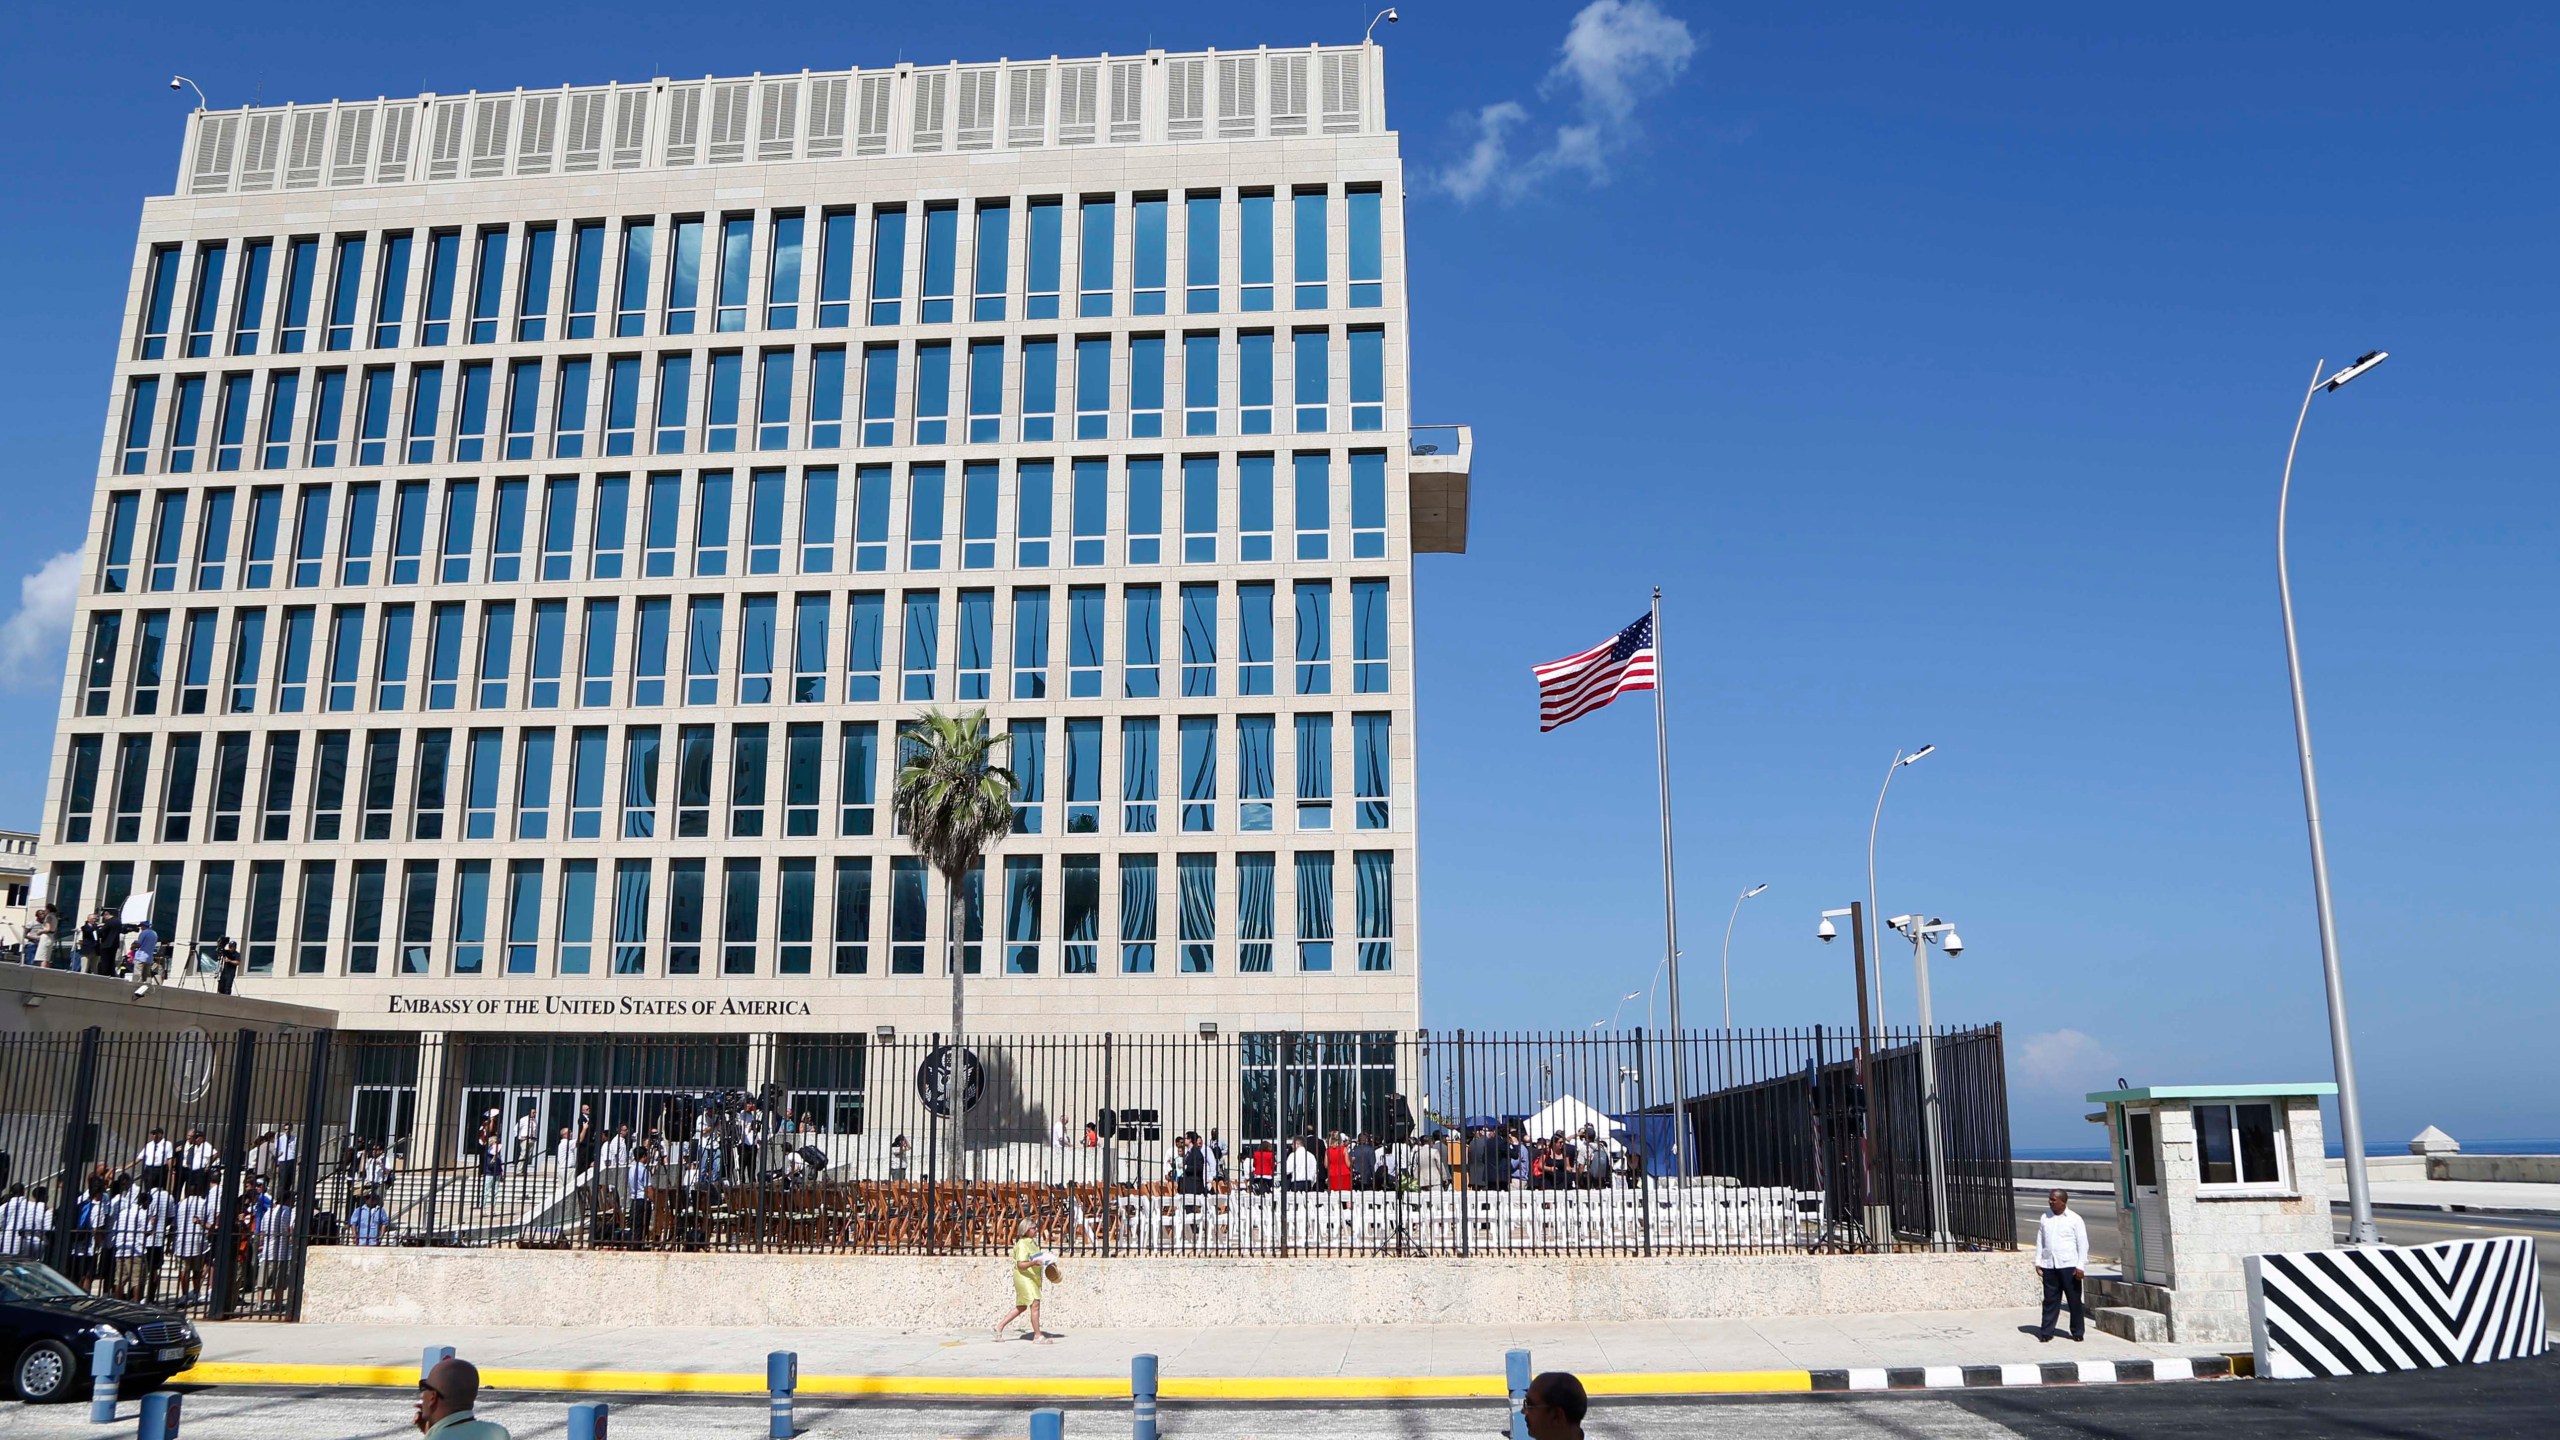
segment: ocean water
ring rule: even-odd
[[[2519,1138],[2513,1139],[2460,1140],[2461,1153],[2495,1155],[2560,1155],[2560,1138]],[[2037,1160],[2105,1160],[2111,1157],[2105,1146],[2077,1146],[2073,1147],[2019,1147],[2013,1150],[2014,1158]],[[2365,1152],[2368,1157],[2403,1156],[2409,1154],[2404,1140],[2396,1144],[2368,1143]],[[2333,1142],[2326,1147],[2328,1156],[2334,1159],[2343,1157],[2343,1147]]]

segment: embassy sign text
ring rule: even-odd
[[[679,1016],[692,1017],[806,1017],[812,1013],[807,1001],[792,999],[742,999],[726,997],[697,999],[654,999],[635,997],[577,997],[563,996],[467,998],[393,995],[388,998],[387,1013],[400,1015],[462,1017],[520,1017],[531,1016],[606,1017]]]

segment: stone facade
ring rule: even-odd
[[[2243,1259],[2249,1255],[2327,1248],[2334,1244],[2329,1184],[2318,1095],[2264,1097],[2281,1112],[2286,1169],[2282,1185],[2209,1186],[2202,1183],[2194,1107],[2211,1099],[2159,1098],[2149,1102],[2158,1146],[2157,1175],[2166,1222],[2166,1235],[2143,1235],[2143,1245],[2167,1249],[2168,1284],[2111,1283],[2092,1303],[2115,1301],[2167,1314],[2169,1337],[2179,1343],[2246,1341],[2250,1335]],[[2136,1209],[2118,1206],[2119,1254],[2135,1254]]]

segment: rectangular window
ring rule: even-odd
[[[926,863],[919,857],[901,855],[891,859],[891,961],[889,974],[898,975],[923,975],[928,919]]]
[[[1015,699],[1041,699],[1047,696],[1049,649],[1049,591],[1044,587],[1025,587],[1013,591],[1013,670]]]
[[[111,611],[91,615],[82,711],[85,716],[106,716],[111,710],[119,642],[122,629],[122,614]],[[243,611],[244,625],[249,615],[257,616],[262,626],[264,611]],[[253,676],[255,665],[254,655],[248,658]],[[235,658],[242,653],[235,645]]]
[[[1237,694],[1247,696],[1274,694],[1274,585],[1270,582],[1244,582],[1237,585],[1239,629]]]
[[[1274,248],[1273,225],[1274,197],[1265,191],[1243,193],[1240,198],[1240,262],[1241,308],[1246,311],[1270,311],[1273,307],[1273,280]]]
[[[63,806],[57,834],[64,843],[86,843],[91,840],[96,804],[96,788],[103,743],[102,736],[71,736],[63,792]],[[245,736],[229,736],[224,740],[240,740],[244,749],[243,766],[245,770]],[[221,824],[219,798],[217,794],[217,826]],[[236,813],[231,824],[236,839]],[[238,807],[235,786],[234,811]],[[57,903],[67,903],[60,896]]]
[[[188,612],[184,629],[184,647],[177,714],[200,715],[208,711],[216,643],[218,611],[206,609]],[[386,607],[386,631],[390,624],[390,612],[404,607]]]
[[[184,843],[189,837],[202,738],[193,734],[170,735],[165,757],[160,812],[162,817],[160,833],[155,837],[160,843]]]
[[[251,737],[237,732],[218,736],[211,787],[212,809],[209,839],[226,844],[240,839],[242,813],[246,797]],[[72,771],[68,779],[68,794],[81,803],[82,813],[86,814],[85,786],[94,786],[96,762],[95,740],[92,736],[86,760],[87,781],[82,781],[81,753],[75,746]],[[66,835],[65,839],[86,839],[85,820],[78,836]]]
[[[575,542],[578,480],[574,477],[556,476],[547,479],[544,486],[538,561],[538,576],[547,583],[572,579],[572,559]]]
[[[203,590],[220,590],[224,587],[230,543],[235,492],[229,489],[207,491],[200,525],[194,589]]]
[[[1303,714],[1296,717],[1295,730],[1297,773],[1297,828],[1306,832],[1332,829],[1333,767],[1333,717],[1329,714]]]
[[[1068,854],[1061,857],[1062,910],[1060,927],[1063,946],[1061,972],[1072,975],[1098,973],[1101,861],[1099,854]]]
[[[439,346],[450,343],[450,329],[462,242],[459,231],[435,231],[429,236],[421,323],[420,345]]]
[[[793,371],[794,353],[788,349],[770,349],[760,353],[758,378],[756,447],[760,450],[780,450],[790,448],[793,408]]]
[[[1295,406],[1294,430],[1302,434],[1324,433],[1329,427],[1329,336],[1326,330],[1319,328],[1293,331],[1293,391]]]
[[[1182,509],[1183,561],[1190,564],[1215,563],[1217,556],[1217,537],[1219,528],[1217,459],[1213,456],[1187,456],[1182,463]]]
[[[297,606],[284,609],[274,710],[285,715],[304,711],[311,668],[311,653],[316,627],[315,607]]]
[[[493,376],[493,362],[474,361],[461,364],[453,459],[459,462],[475,462],[484,459]]]
[[[228,251],[223,242],[205,242],[198,245],[182,353],[190,359],[212,355],[216,316],[219,306]],[[405,250],[406,236],[395,237]]]
[[[846,209],[826,211],[822,220],[816,324],[821,328],[843,328],[850,323],[857,227],[857,212]]]
[[[689,354],[668,354],[662,356],[659,364],[653,450],[657,454],[679,454],[685,451],[689,417],[692,358]]]
[[[137,341],[138,359],[155,360],[165,358],[180,268],[180,246],[160,245],[152,248],[149,258],[141,329]]]
[[[113,809],[109,841],[116,843],[138,843],[141,838],[142,817],[147,801],[152,738],[147,735],[126,735],[118,738],[113,787]]]
[[[1391,717],[1381,712],[1353,716],[1355,824],[1359,830],[1384,830],[1390,828]]]
[[[583,647],[578,704],[583,707],[597,708],[611,705],[620,601],[609,599],[589,599],[584,608]]]
[[[213,469],[219,472],[235,472],[243,468],[249,414],[255,377],[247,375],[231,375],[224,377],[216,422],[215,457]]]
[[[387,862],[380,860],[364,860],[353,863],[351,874],[348,941],[348,974],[371,975],[380,970],[380,947],[387,889]]]
[[[201,375],[178,377],[167,446],[166,471],[173,474],[191,473],[194,469],[202,417],[205,378]]]
[[[1297,662],[1296,693],[1300,695],[1331,694],[1330,643],[1331,582],[1327,581],[1300,581],[1295,583],[1295,637]]]
[[[972,321],[983,322],[1005,320],[1008,279],[1010,207],[1000,202],[979,202],[975,212],[975,240],[972,259],[973,279]]]
[[[435,443],[439,424],[445,368],[442,364],[423,364],[412,368],[404,460],[410,464],[428,464],[435,459]]]
[[[772,701],[776,653],[777,597],[768,594],[743,596],[740,608],[740,674],[736,704],[766,704]]]
[[[769,754],[769,727],[761,724],[732,726],[730,770],[729,837],[734,838],[757,838],[764,835]]]
[[[793,613],[791,702],[795,703],[822,703],[826,702],[831,596],[825,593],[806,593],[796,596]]]
[[[1220,198],[1215,192],[1186,196],[1186,309],[1188,313],[1213,313],[1219,308]]]
[[[925,206],[924,244],[920,319],[927,323],[949,322],[953,317],[953,302],[958,240],[958,210],[955,203],[938,203]]]
[[[1023,340],[1021,351],[1021,440],[1028,442],[1055,440],[1058,390],[1058,344],[1054,338],[1035,338]]]
[[[1383,579],[1352,582],[1353,632],[1354,649],[1353,694],[1383,694],[1389,691],[1389,673],[1387,584]]]
[[[1069,697],[1074,698],[1098,698],[1101,693],[1103,651],[1105,590],[1099,586],[1071,587],[1068,593],[1069,657]]]
[[[1355,851],[1356,923],[1358,944],[1358,969],[1363,972],[1386,972],[1392,970],[1393,854],[1388,851]]]
[[[267,486],[254,489],[251,496],[244,574],[244,589],[262,589],[272,587],[275,557],[281,526],[283,495],[281,487]]]
[[[269,379],[267,405],[262,435],[260,469],[280,469],[289,467],[300,384],[299,371],[274,372]],[[137,387],[155,385],[151,380],[137,381]],[[147,409],[149,396],[138,397]],[[144,430],[149,429],[147,412],[144,416]]]
[[[288,243],[286,272],[278,320],[277,354],[302,353],[307,347],[307,330],[319,263],[319,242],[316,237],[296,237]],[[498,244],[503,247],[503,234],[501,230]]]
[[[693,548],[693,574],[700,577],[716,577],[728,574],[732,497],[732,474],[725,470],[701,472],[697,480]]]
[[[907,216],[902,206],[874,207],[872,232],[869,321],[873,326],[899,324],[901,298],[903,294]]]
[[[515,839],[536,840],[549,838],[552,800],[555,732],[547,727],[522,731],[518,758]]]
[[[1354,308],[1374,308],[1382,305],[1382,195],[1377,188],[1352,188],[1345,194],[1348,223],[1348,304]]]
[[[1042,320],[1059,318],[1063,203],[1057,198],[1033,199],[1028,204],[1026,269],[1027,279],[1026,319]]]
[[[772,218],[766,305],[766,329],[789,330],[797,327],[801,289],[802,253],[805,222],[801,213],[778,213]]]
[[[963,701],[984,701],[990,697],[993,653],[993,590],[978,589],[958,591],[956,613],[957,677],[957,698]]]
[[[448,780],[452,746],[452,731],[445,729],[432,729],[419,732],[412,791],[412,813],[411,840],[441,840],[445,834],[444,814],[448,801]]]
[[[833,973],[840,975],[859,975],[867,973],[872,923],[872,858],[839,856],[834,859]]]
[[[562,865],[558,939],[556,952],[558,973],[565,975],[587,975],[593,966],[598,874],[598,862],[590,859],[566,860]]]
[[[631,220],[624,223],[620,274],[614,332],[617,337],[638,337],[644,330],[655,227],[650,220]]]
[[[1136,197],[1132,205],[1133,235],[1133,315],[1160,315],[1166,313],[1167,261],[1167,200],[1162,195]]]
[[[2205,1187],[2283,1187],[2287,1182],[2283,1153],[2285,1132],[2272,1104],[2264,1103],[2193,1105],[2199,1183]]]
[[[510,583],[522,579],[529,492],[528,482],[522,478],[498,480],[494,488],[495,497],[488,578],[493,583]]]
[[[430,611],[428,655],[429,671],[425,705],[430,710],[456,709],[465,623],[465,608],[461,602],[439,602]]]
[[[1115,201],[1108,196],[1082,200],[1079,213],[1079,315],[1090,319],[1112,315],[1112,297],[1115,284],[1113,269]]]
[[[1160,335],[1131,336],[1129,355],[1129,435],[1134,438],[1152,438],[1164,435],[1165,383],[1165,338]]]
[[[1329,971],[1332,967],[1334,855],[1329,852],[1297,852],[1295,859],[1296,909],[1299,969],[1308,972]]]
[[[505,709],[508,701],[508,683],[512,668],[512,647],[516,611],[514,601],[484,603],[482,610],[482,640],[479,661],[476,709]]]
[[[778,864],[778,916],[776,973],[788,975],[811,974],[816,902],[816,859],[804,857],[781,859]]]
[[[393,820],[398,788],[400,733],[396,731],[376,731],[368,733],[359,797],[359,836],[365,841],[387,841],[393,838]]]
[[[556,459],[583,458],[589,421],[592,362],[584,357],[565,358],[558,367],[554,400],[552,454]]]
[[[398,937],[398,973],[405,975],[425,975],[431,972],[431,948],[437,905],[438,865],[433,861],[407,861],[403,868],[400,930]]]
[[[259,353],[260,329],[263,323],[274,243],[266,238],[245,242],[243,249],[243,263],[235,305],[229,352],[236,356],[253,356]],[[443,343],[441,336],[427,343]],[[447,288],[449,295],[450,281],[448,273]]]
[[[548,224],[533,224],[526,228],[526,248],[519,283],[519,310],[515,338],[521,342],[537,342],[547,339],[547,322],[551,306],[552,271],[556,241],[556,227]]]
[[[1160,792],[1159,779],[1160,721],[1154,717],[1122,720],[1123,833],[1136,834],[1154,833],[1157,829],[1157,800]]]
[[[945,505],[945,470],[940,463],[911,465],[909,469],[908,542],[907,569],[924,571],[938,569],[943,539],[946,532]]]
[[[1128,555],[1130,564],[1155,564],[1161,561],[1164,524],[1163,460],[1159,457],[1133,457],[1126,462]]]
[[[383,606],[380,645],[376,668],[377,686],[374,708],[379,711],[394,712],[404,709],[410,672],[415,608],[412,604],[400,603]]]
[[[113,492],[109,501],[104,552],[101,558],[99,592],[107,594],[126,593],[131,587],[130,574],[136,527],[140,510],[139,491]]]
[[[294,733],[272,733],[267,737],[259,839],[263,842],[288,842],[291,838],[291,816],[294,806],[300,736]],[[147,745],[149,737],[126,737],[127,743],[138,739]]]
[[[938,643],[939,591],[904,591],[901,699],[907,701],[932,701],[935,697],[935,682],[938,665]]]
[[[533,605],[533,626],[528,696],[529,708],[559,708],[562,698],[561,690],[566,656],[567,601],[555,599],[538,601]]]
[[[721,675],[723,598],[718,596],[696,596],[689,601],[686,642],[686,688],[683,703],[690,706],[710,706],[718,703],[718,683]]]
[[[630,481],[628,475],[600,475],[596,483],[590,545],[590,579],[619,579],[623,573],[624,550],[627,542]]]
[[[1039,856],[1006,856],[1004,867],[1004,908],[1005,974],[1039,974],[1042,861]]]
[[[706,861],[699,859],[677,859],[669,861],[668,940],[668,973],[672,975],[695,975],[701,973],[701,953],[705,907]]]
[[[352,348],[358,313],[358,294],[362,281],[365,237],[358,235],[339,237],[334,252],[327,324],[324,338],[325,348],[330,351],[343,351]]]
[[[724,351],[711,354],[706,410],[705,451],[712,453],[729,453],[737,450],[741,391],[743,380],[743,358],[739,351]]]
[[[610,457],[627,456],[635,453],[642,362],[638,356],[620,356],[609,359],[607,369],[603,454]]]
[[[1109,439],[1109,412],[1111,403],[1110,340],[1106,337],[1086,336],[1076,340],[1076,406],[1075,437],[1080,440]]]
[[[867,836],[875,832],[877,781],[877,722],[844,722],[840,728],[839,763],[840,806],[839,836],[849,837]]]
[[[862,370],[861,444],[869,448],[895,444],[897,392],[898,349],[895,344],[868,344],[864,346]]]
[[[1042,819],[1045,797],[1046,723],[1043,719],[1012,721],[1008,730],[1007,763],[1014,776],[1014,833],[1032,835],[1042,833]]]
[[[1161,694],[1161,647],[1162,625],[1160,586],[1124,586],[1124,697],[1129,698],[1153,698]]]
[[[131,381],[128,388],[125,411],[124,438],[119,472],[126,475],[142,475],[149,470],[150,448],[160,381],[153,377],[141,377]]]
[[[412,251],[412,236],[407,232],[395,232],[385,236],[378,278],[372,348],[398,348],[405,313],[408,277]]]
[[[293,588],[314,588],[322,583],[330,504],[330,487],[324,486],[302,486],[297,501],[291,582]]]
[[[1353,327],[1348,332],[1349,356],[1349,397],[1351,404],[1351,430],[1356,431],[1377,431],[1384,428],[1384,380],[1383,329],[1376,327]]]
[[[1186,697],[1216,696],[1218,586],[1213,583],[1184,584],[1180,590],[1181,618],[1181,694]]]
[[[675,769],[676,795],[676,833],[679,838],[707,838],[710,833],[714,747],[714,728],[708,725],[681,726],[677,734],[678,752]]]
[[[1098,833],[1100,804],[1102,721],[1098,719],[1070,719],[1065,722],[1066,755],[1065,798],[1067,809],[1067,834]]]
[[[1276,856],[1271,852],[1246,852],[1236,855],[1238,907],[1238,971],[1244,973],[1270,973],[1273,969],[1272,954],[1276,931]]]
[[[1181,945],[1180,970],[1187,974],[1204,974],[1214,971],[1216,923],[1215,856],[1210,854],[1186,854],[1176,857],[1179,886]]]
[[[613,931],[613,973],[618,976],[646,974],[647,964],[651,861],[644,859],[623,859],[616,862]]]
[[[365,609],[362,605],[343,605],[334,607],[331,618],[327,679],[323,703],[324,710],[333,713],[352,712],[356,707],[357,681],[362,659]]]
[[[698,216],[676,218],[672,227],[672,244],[661,333],[671,336],[695,333],[701,279],[703,220]]]
[[[605,225],[601,220],[579,221],[573,225],[565,335],[570,339],[589,339],[595,336],[605,240]]]
[[[1327,265],[1328,235],[1326,193],[1320,189],[1294,191],[1292,223],[1294,246],[1295,309],[1322,309],[1328,307]]]
[[[1180,755],[1182,795],[1181,828],[1185,833],[1207,833],[1214,830],[1217,789],[1216,718],[1208,716],[1185,716],[1179,720]]]
[[[1297,540],[1297,557],[1302,560],[1322,560],[1328,557],[1330,529],[1330,455],[1324,452],[1301,452],[1294,457],[1294,505]]]
[[[626,838],[651,838],[656,834],[659,797],[661,732],[657,725],[627,727],[625,737],[625,753],[621,789],[621,837]]]
[[[848,596],[847,623],[848,643],[846,701],[851,702],[876,702],[880,699],[884,644],[885,600],[881,591],[858,591]]]
[[[180,561],[183,551],[183,534],[188,496],[186,491],[163,491],[154,499],[150,559],[144,588],[151,592],[164,592],[176,589]]]
[[[466,739],[464,839],[497,839],[497,813],[501,795],[499,778],[502,731],[495,729],[476,729],[469,732]]]
[[[479,483],[472,480],[454,480],[447,483],[444,510],[444,530],[440,556],[440,584],[469,584]]]
[[[783,546],[784,520],[785,472],[776,468],[750,472],[747,541],[747,574],[770,575],[780,573]]]
[[[968,349],[968,405],[967,438],[972,445],[1000,441],[1003,395],[1004,345],[1001,340],[971,340]]]
[[[1016,464],[1017,502],[1016,509],[1017,565],[1023,568],[1041,568],[1048,565],[1054,512],[1054,466],[1049,460],[1024,460]]]
[[[506,264],[508,233],[504,226],[483,228],[479,234],[471,290],[468,341],[473,344],[496,343]]]
[[[823,728],[817,723],[796,723],[787,727],[785,739],[784,836],[794,838],[815,837],[820,833],[818,822],[821,793],[820,775],[823,756]]]
[[[1214,436],[1217,432],[1219,397],[1219,345],[1216,333],[1197,333],[1184,336],[1184,435],[1189,436]]]
[[[680,534],[681,476],[672,472],[655,472],[648,476],[646,482],[641,576],[648,578],[665,578],[673,575]]]
[[[245,968],[250,974],[270,974],[274,972],[283,905],[285,863],[281,861],[256,861],[250,867]]]
[[[506,460],[528,460],[533,458],[541,387],[541,360],[519,359],[509,363],[502,454]]]
[[[1155,968],[1155,952],[1158,867],[1154,855],[1123,855],[1119,857],[1120,887],[1119,899],[1122,973],[1152,973]]]
[[[951,348],[949,342],[919,342],[915,348],[915,394],[913,404],[913,443],[920,445],[948,443],[951,395]]]

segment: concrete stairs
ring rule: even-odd
[[[2170,1293],[2166,1287],[2129,1280],[2119,1274],[2089,1273],[2084,1280],[2084,1298],[2090,1310],[2090,1318],[2097,1328],[2124,1339],[2144,1343],[2170,1343]]]

